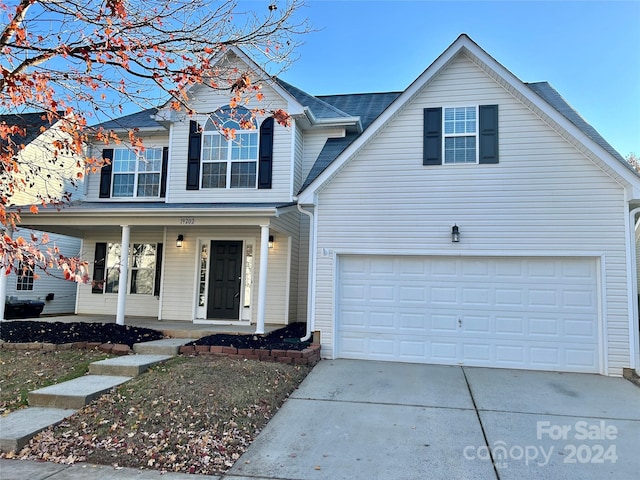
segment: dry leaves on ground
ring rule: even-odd
[[[202,474],[221,474],[231,467],[285,400],[310,371],[310,367],[200,356],[176,358],[143,374],[81,410],[54,429],[49,429],[36,436],[15,458],[48,460],[63,463],[82,461],[123,466]]]

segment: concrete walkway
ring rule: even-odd
[[[624,379],[594,375],[340,360],[320,362],[230,471],[221,478],[225,480],[352,480],[391,479],[395,480],[452,479],[512,480],[543,479],[635,479],[640,471],[640,389]],[[2,460],[0,464],[0,479],[55,480],[101,478],[136,479],[194,479],[198,476],[170,476],[157,472],[82,465],[67,466],[42,463]]]

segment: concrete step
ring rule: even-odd
[[[115,387],[132,379],[128,376],[87,375],[72,380],[40,389],[29,392],[28,397],[29,406],[35,406],[59,408],[72,409],[80,409],[103,394]]]
[[[191,338],[168,338],[154,341],[139,343],[133,345],[133,349],[136,354],[146,354],[167,355],[174,356],[178,354],[180,347],[196,339]]]
[[[17,451],[21,450],[33,436],[50,426],[55,425],[76,412],[74,409],[44,408],[40,407],[31,407],[15,411],[3,417],[0,417],[0,451],[4,452]]]
[[[89,373],[96,375],[109,375],[134,377],[139,375],[152,366],[173,358],[169,355],[136,354],[112,358],[94,362],[89,365]]]

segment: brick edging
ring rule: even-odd
[[[313,344],[302,350],[286,350],[274,349],[270,350],[262,349],[239,349],[234,347],[224,346],[208,346],[204,345],[188,346],[181,346],[179,350],[179,354],[190,355],[201,355],[224,356],[229,358],[253,360],[299,365],[305,365],[314,366],[320,361],[320,344]]]
[[[36,351],[40,350],[45,351],[83,350],[99,350],[105,353],[109,353],[115,355],[127,355],[133,353],[132,349],[126,344],[115,344],[95,342],[77,342],[60,344],[40,342],[18,343],[4,342],[0,342],[0,349],[6,350],[23,351]]]

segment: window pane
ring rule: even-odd
[[[131,275],[131,283],[130,294],[142,294],[149,295],[153,294],[154,284],[154,271],[150,269],[140,269],[136,270],[132,270]]]
[[[114,268],[107,270],[107,274],[105,290],[106,293],[118,293],[119,287],[118,289],[119,283],[119,270]]]
[[[115,174],[113,180],[113,190],[112,197],[132,197],[134,189],[135,175],[133,174]]]
[[[137,158],[134,151],[126,149],[114,149],[113,168],[113,172],[120,173],[135,172],[135,167]]]
[[[160,173],[149,173],[147,174],[141,174],[138,176],[138,180],[137,197],[155,197],[159,196],[160,178]]]
[[[121,248],[120,244],[110,243],[108,245],[106,259],[107,272],[105,290],[106,293],[117,293],[118,291],[119,273]]]
[[[231,177],[231,188],[255,188],[256,184],[256,162],[235,162],[232,164]]]
[[[455,137],[445,138],[445,163],[476,163],[475,136],[471,136],[469,137]]]
[[[202,188],[226,188],[226,175],[227,163],[203,163]]]
[[[203,161],[213,161],[226,160],[228,155],[228,142],[223,136],[217,133],[212,134],[207,134],[203,135],[203,146],[202,157]]]
[[[132,263],[131,261],[132,268],[155,268],[156,248],[156,244],[134,244],[132,254]]]
[[[459,134],[472,133],[476,133],[476,111],[475,107],[457,107],[453,108],[445,108],[444,119],[444,131],[445,135]]]
[[[33,269],[21,262],[18,267],[18,275],[17,279],[16,290],[23,291],[29,290],[33,290],[34,276]]]
[[[258,152],[258,136],[257,132],[249,132],[245,133],[236,134],[236,138],[232,143],[232,149],[231,160],[257,160]]]
[[[158,148],[151,148],[153,149],[148,149],[144,152],[144,156],[138,159],[138,172],[160,172],[162,163],[162,149]]]

